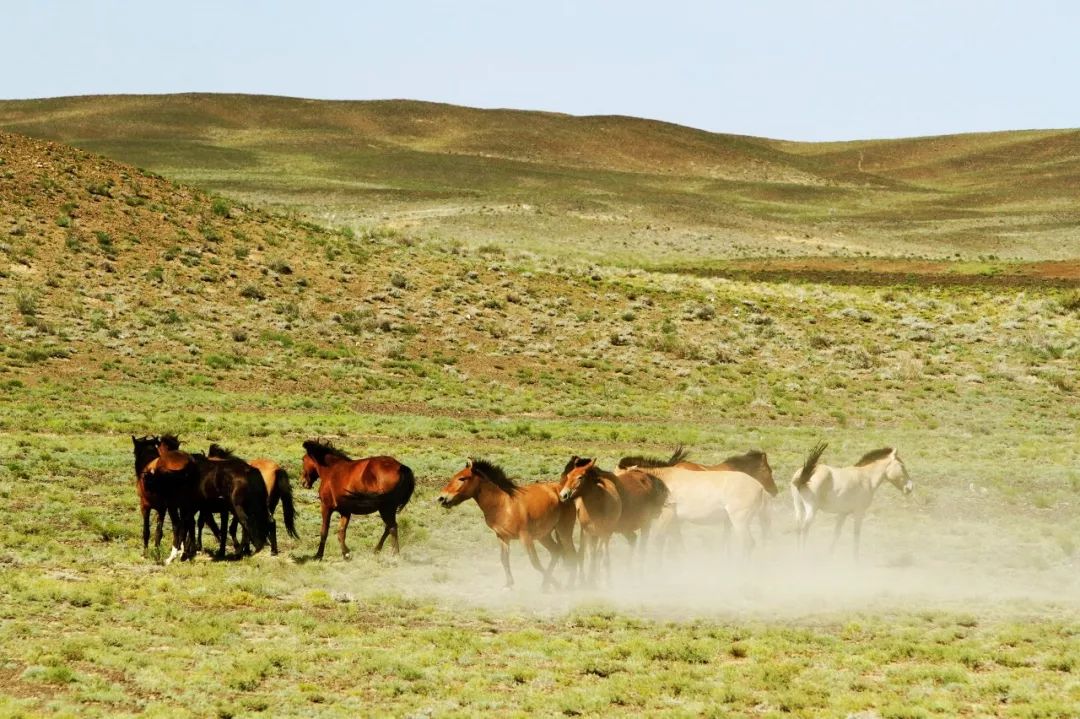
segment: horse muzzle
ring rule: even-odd
[[[914,488],[913,483],[909,480],[902,486],[902,492],[904,495],[908,495],[912,493]]]
[[[565,502],[569,501],[572,495],[572,491],[568,489],[564,489],[559,492],[559,498],[561,502]]]
[[[450,507],[450,500],[446,495],[440,494],[436,499],[437,504],[443,507]]]

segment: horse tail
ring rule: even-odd
[[[681,442],[675,449],[668,461],[668,466],[674,466],[684,461],[688,458],[690,453],[688,448],[686,448]]]
[[[299,538],[294,524],[295,516],[295,511],[290,480],[287,472],[284,467],[279,467],[275,472],[275,489],[279,493],[281,500],[283,517],[286,529],[289,536],[295,539]]]
[[[395,489],[396,495],[395,500],[395,513],[400,513],[409,502],[415,489],[415,477],[411,468],[403,464],[399,464],[399,481]]]
[[[667,504],[670,492],[665,483],[659,478],[651,474],[645,473],[650,481],[650,486],[649,493],[647,497],[648,505],[654,509],[655,515],[659,515],[665,505]]]
[[[252,467],[245,473],[246,485],[240,489],[241,495],[238,502],[234,499],[234,510],[253,546],[254,551],[258,552],[266,543],[270,533],[271,521],[269,513],[265,484],[259,471]]]
[[[824,452],[828,445],[823,441],[815,445],[806,459],[799,475],[793,481],[794,487],[801,487],[806,485],[813,473],[821,456]]]

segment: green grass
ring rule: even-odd
[[[1080,450],[1076,443],[1079,315],[1074,291],[1040,285],[921,285],[886,276],[882,286],[732,279],[580,262],[371,222],[337,231],[205,194],[84,153],[3,135],[0,156],[14,173],[0,188],[0,207],[28,231],[10,235],[2,251],[20,280],[0,284],[0,611],[0,715],[58,716],[649,715],[1072,717],[1080,700],[1076,578]],[[756,447],[766,449],[781,486],[820,438],[830,441],[827,461],[844,464],[877,446],[898,446],[917,486],[909,498],[884,487],[865,524],[862,564],[848,561],[849,534],[835,557],[828,557],[829,520],[816,524],[807,557],[795,553],[788,497],[774,499],[775,535],[747,566],[727,556],[713,528],[686,531],[685,552],[639,578],[626,568],[626,547],[616,538],[614,588],[545,594],[518,546],[511,550],[517,590],[503,593],[497,544],[474,505],[443,512],[433,498],[468,456],[488,456],[524,480],[553,479],[571,454],[596,456],[606,468],[629,452],[663,453],[682,441],[703,461]],[[282,538],[283,556],[165,566],[142,555],[129,435],[177,431],[190,449],[221,441],[245,456],[282,460],[295,480],[300,540]],[[331,536],[325,563],[310,563],[319,530],[315,492],[299,489],[300,445],[320,435],[359,455],[392,453],[415,469],[419,488],[401,518],[402,556],[373,558],[378,520],[358,516],[349,528],[354,560],[342,561]],[[257,157],[202,148],[221,167],[248,167]],[[558,170],[551,183],[571,183],[581,167]],[[55,227],[58,212],[74,213],[74,227]],[[441,157],[442,173],[458,172],[457,159]],[[966,275],[997,266],[973,260]],[[502,219],[488,230],[505,239]]]

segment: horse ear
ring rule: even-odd
[[[467,469],[471,469],[473,465],[474,460],[471,458],[467,458],[466,463],[466,467]]]
[[[594,466],[596,461],[595,458],[590,458],[588,460],[584,466],[586,468],[590,468]]]

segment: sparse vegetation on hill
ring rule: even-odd
[[[107,96],[0,102],[0,128],[74,144],[239,198],[297,209],[330,226],[387,224],[412,234],[433,234],[479,246],[487,244],[631,264],[767,255],[883,256],[949,258],[1061,259],[1080,254],[1075,228],[1080,217],[1073,201],[1080,183],[1080,132],[1034,131],[844,143],[798,143],[712,133],[665,123],[625,117],[576,117],[551,113],[475,109],[411,101],[335,102],[259,96],[197,95]]]

